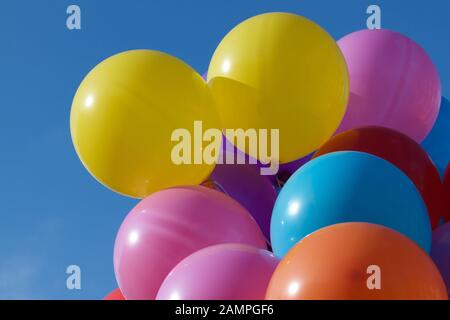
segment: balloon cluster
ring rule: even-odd
[[[212,57],[206,80],[180,60],[161,52],[146,50],[128,51],[109,58],[94,68],[82,82],[74,98],[71,116],[71,131],[75,149],[86,168],[96,179],[116,192],[143,200],[128,214],[117,233],[114,251],[114,269],[119,288],[104,299],[448,299],[446,284],[450,287],[450,224],[439,225],[450,218],[450,168],[443,184],[440,176],[450,157],[448,126],[450,122],[449,103],[445,100],[436,125],[441,103],[441,87],[438,73],[430,58],[420,46],[401,34],[386,30],[364,30],[353,33],[336,42],[320,26],[301,16],[285,13],[268,13],[245,20],[226,35]],[[203,128],[278,129],[280,172],[274,177],[260,176],[259,164],[213,164],[200,162],[187,165],[172,162],[173,131],[180,128],[195,136],[194,121],[201,121]],[[207,146],[202,141],[193,143],[190,152],[203,151]],[[236,151],[232,143],[223,139],[223,153]],[[425,150],[438,155],[439,171]],[[258,154],[246,149],[245,158],[258,158]]]

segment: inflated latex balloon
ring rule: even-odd
[[[441,226],[433,232],[433,239],[431,253],[431,257],[440,271],[443,278],[446,284],[448,291],[450,296],[450,223],[445,223],[447,224]]]
[[[348,75],[345,61],[336,43],[328,33],[315,23],[298,15],[286,13],[265,13],[251,18],[241,23],[226,35],[217,48],[210,63],[208,74],[208,81],[222,117],[224,127],[232,129],[279,129],[279,159],[281,163],[287,163],[307,155],[316,149],[332,135],[339,125],[344,115],[348,98]],[[249,154],[260,159],[257,154]]]
[[[199,186],[191,187],[177,187],[154,193],[142,201],[131,211],[122,224],[116,238],[114,253],[114,265],[116,278],[123,293],[128,300],[154,299],[161,284],[172,268],[183,259],[196,251],[209,246],[224,243],[239,243],[251,245],[260,248],[266,248],[264,237],[257,224],[251,216],[239,203],[220,192]]]
[[[270,181],[263,176],[261,176],[258,168],[250,164],[240,165],[237,164],[231,165],[216,165],[210,180],[216,188],[236,200],[247,209],[258,223],[266,238],[270,240],[270,224],[272,212],[276,197],[276,193]]]
[[[431,245],[431,228],[427,210],[420,194],[410,179],[399,169],[387,161],[366,153],[349,151],[328,154],[310,161],[295,173],[284,186],[276,201],[271,222],[271,244],[276,256],[282,257],[299,241],[311,233],[319,229],[333,224],[347,222],[366,222],[384,225],[400,232],[409,237],[421,246],[428,253]]]
[[[438,171],[430,158],[426,152],[417,142],[405,135],[397,131],[388,128],[380,127],[364,127],[361,128],[349,130],[335,136],[324,144],[315,154],[314,158],[330,153],[338,151],[357,151],[369,153],[384,159],[395,165],[401,170],[413,181],[423,198],[427,207],[432,227],[435,228],[439,225],[440,219],[443,213],[443,191],[441,179]]]
[[[185,63],[172,56],[160,52],[147,50],[137,50],[121,53],[111,57],[102,62],[89,73],[80,85],[73,101],[71,116],[71,131],[73,143],[81,160],[89,172],[102,183],[113,190],[132,197],[142,198],[155,191],[171,186],[201,183],[213,170],[215,164],[206,164],[176,165],[172,156],[173,149],[178,142],[170,141],[175,129],[185,129],[193,137],[194,121],[201,120],[204,130],[211,128],[220,128],[217,111],[214,105],[210,91],[200,75]],[[197,152],[201,152],[202,144],[192,143],[192,156]]]
[[[244,154],[237,149],[224,138],[221,153],[219,159],[226,159],[227,155],[245,158],[245,164],[240,164],[236,163],[232,164],[217,164],[209,179],[204,185],[224,193],[236,200],[248,210],[253,217],[258,223],[268,241],[270,238],[270,223],[273,208],[277,194],[270,180],[261,174],[260,168],[258,164],[249,164],[249,156]]]
[[[379,30],[363,30],[352,33],[339,40],[338,44],[344,54],[348,67],[350,78],[350,98],[346,114],[339,129],[340,132],[359,127],[374,125],[388,127],[404,133],[420,143],[424,140],[432,128],[438,115],[441,96],[441,86],[438,73],[429,56],[417,43],[399,33],[384,29]]]
[[[282,187],[295,172],[309,161],[310,161],[313,155],[314,154],[311,154],[306,156],[295,161],[280,165],[279,171],[278,172],[276,176],[276,182],[278,187]]]
[[[450,163],[445,173],[444,180],[444,193],[443,198],[445,211],[444,209],[444,217],[443,217],[445,221],[450,221]]]
[[[170,273],[163,283],[157,295],[157,300],[263,300],[266,292],[269,281],[279,261],[273,254],[268,251],[244,245],[234,244],[223,244],[202,249],[182,260]]]
[[[446,287],[440,274],[433,262],[423,250],[408,238],[393,230],[379,225],[363,223],[345,223],[331,226],[322,229],[305,238],[292,249],[280,263],[273,275],[266,296],[270,300],[444,300],[448,299]]]
[[[442,98],[440,110],[437,120],[432,130],[428,136],[422,144],[422,145],[427,151],[435,163],[438,168],[439,172],[443,175],[446,168],[450,161],[450,102],[447,98]]]
[[[261,162],[254,158],[250,156],[241,150],[237,148],[227,139],[224,134],[222,137],[222,148],[221,146],[218,162],[218,164],[226,164],[231,162],[231,164],[251,164],[257,167],[265,166]]]
[[[261,174],[261,169],[268,168],[271,164],[265,164],[253,157],[247,154],[235,146],[227,139],[224,134],[223,139],[221,153],[219,156],[218,164],[225,164],[229,163],[229,159],[233,158],[234,164],[249,164],[253,167],[257,168]],[[278,171],[270,174],[266,174],[263,176],[274,184],[277,182],[277,175],[284,166],[285,165],[281,164],[278,169]]]
[[[108,294],[104,299],[105,300],[126,300],[121,291],[119,288],[117,288]]]

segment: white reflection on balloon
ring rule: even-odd
[[[176,291],[175,290],[172,294],[171,292],[170,299],[171,300],[181,300],[180,294]]]
[[[132,231],[129,235],[129,243],[132,245],[136,244],[138,242],[139,238],[139,233],[136,231]]]
[[[230,71],[231,67],[231,63],[229,59],[228,59],[224,60],[224,61],[222,65],[222,72],[224,73],[228,73]]]
[[[297,294],[300,288],[300,283],[298,282],[293,282],[289,284],[288,291],[289,295],[291,295],[292,296]]]
[[[288,214],[291,216],[296,216],[298,213],[300,209],[300,202],[298,200],[294,200],[288,204]]]
[[[86,108],[91,108],[93,106],[94,102],[94,97],[91,95],[89,95],[85,100],[85,104]]]

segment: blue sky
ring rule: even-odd
[[[284,11],[301,14],[319,23],[337,39],[353,31],[365,28],[367,5],[375,4],[381,5],[383,27],[399,31],[412,38],[424,47],[432,57],[441,75],[444,96],[450,97],[450,2],[446,0],[421,1],[407,0],[368,1],[358,0],[333,1],[329,0],[180,0],[43,0],[39,1],[3,0],[0,6],[0,299],[99,299],[116,287],[113,271],[112,255],[115,236],[121,222],[136,201],[113,193],[96,182],[81,165],[72,147],[69,128],[69,117],[71,101],[78,85],[86,73],[99,62],[112,54],[129,49],[146,48],[164,51],[183,59],[201,73],[207,70],[210,57],[221,38],[235,25],[246,18],[263,12]],[[71,4],[80,5],[82,12],[82,31],[69,31],[66,27],[66,8]],[[66,290],[66,267],[72,264],[80,265],[82,272],[82,290]]]

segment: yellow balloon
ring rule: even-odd
[[[199,184],[206,179],[214,168],[214,164],[186,164],[178,165],[173,161],[172,152],[177,142],[172,141],[172,134],[175,129],[184,129],[193,137],[194,121],[202,121],[203,128],[219,128],[219,117],[210,90],[199,74],[186,64],[176,58],[161,52],[146,50],[135,50],[118,54],[103,61],[88,74],[81,84],[74,98],[71,113],[71,134],[76,151],[87,170],[99,181],[116,192],[136,198],[142,198],[157,190],[173,186]],[[189,150],[204,148],[201,143]]]
[[[338,127],[345,113],[349,92],[349,80],[347,68],[343,55],[332,37],[317,24],[301,16],[285,13],[268,13],[253,17],[241,23],[226,35],[216,50],[211,61],[208,73],[208,81],[218,106],[224,128],[261,129],[279,129],[279,162],[286,163],[307,155],[315,150],[323,143],[330,138]]]

